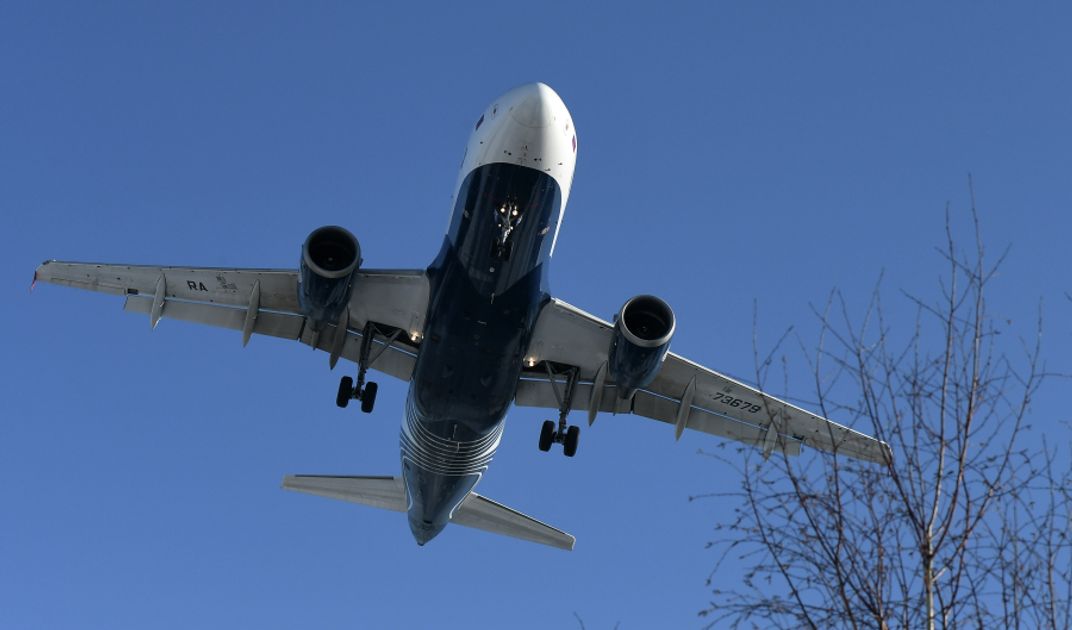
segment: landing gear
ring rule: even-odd
[[[574,425],[573,426],[569,426],[563,441],[563,452],[566,457],[573,457],[576,453],[579,440],[579,436],[580,430],[578,426]]]
[[[560,395],[556,382],[556,377],[562,374],[555,372],[550,363],[545,363],[551,387],[559,404],[559,418],[557,424],[551,420],[547,420],[543,423],[539,439],[539,450],[548,451],[553,443],[562,443],[564,456],[573,457],[576,453],[578,446],[580,429],[576,426],[567,425],[567,417],[572,405],[572,401],[579,374],[578,367],[569,367],[564,373],[566,377],[565,391]]]
[[[369,382],[364,388],[361,397],[361,410],[365,413],[371,413],[374,407],[376,397],[378,390],[378,384],[375,382]]]
[[[549,451],[551,446],[554,441],[555,427],[555,423],[549,419],[543,422],[539,440],[539,449],[544,452]]]
[[[341,378],[336,402],[339,407],[345,408],[351,399],[357,399],[361,401],[361,411],[365,413],[373,412],[379,385],[375,382],[365,382],[366,375],[369,367],[394,341],[399,335],[401,331],[396,329],[390,335],[384,334],[373,322],[368,322],[362,331],[362,340],[358,363],[358,370],[356,386],[353,378],[346,376]],[[380,347],[373,357],[371,350],[377,333],[386,338],[381,349]]]
[[[341,378],[336,401],[338,407],[343,408],[347,407],[349,402],[354,396],[353,379],[347,375]]]
[[[352,399],[357,399],[361,401],[361,410],[365,413],[370,413],[373,409],[378,385],[374,382],[370,382],[362,386],[354,387],[354,378],[347,376],[341,378],[336,399],[337,406],[341,408],[346,408]]]

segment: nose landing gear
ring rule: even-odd
[[[576,367],[570,367],[565,371],[566,381],[564,393],[560,394],[556,384],[556,374],[549,363],[545,363],[551,388],[559,404],[559,416],[557,427],[555,421],[547,420],[542,424],[538,446],[541,451],[549,451],[553,443],[561,443],[563,447],[563,454],[568,457],[573,457],[576,453],[578,446],[580,429],[576,425],[567,425],[567,417],[572,405],[572,401],[580,370]]]

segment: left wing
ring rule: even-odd
[[[791,455],[799,454],[801,444],[862,460],[886,464],[893,459],[886,443],[807,411],[673,353],[668,354],[654,381],[625,401],[619,398],[614,384],[608,381],[605,368],[613,336],[612,324],[554,298],[541,310],[530,345],[527,365],[547,362],[579,368],[579,380],[574,390],[571,408],[587,410],[590,424],[599,412],[630,413],[673,424],[678,438],[686,428],[720,436],[761,448],[766,456],[775,450]],[[518,405],[556,408],[565,380],[529,367],[523,372],[516,396]]]
[[[33,280],[118,295],[126,295],[125,310],[149,315],[153,327],[162,318],[178,319],[243,331],[243,344],[255,333],[300,341],[314,348],[329,352],[334,360],[341,357],[356,361],[360,354],[363,327],[369,321],[406,332],[390,343],[377,338],[370,368],[409,381],[416,355],[416,344],[423,329],[428,299],[428,281],[423,271],[393,270],[358,270],[355,275],[353,292],[349,305],[349,321],[343,336],[338,336],[335,324],[324,324],[317,333],[301,312],[297,298],[297,270],[176,267],[49,261],[40,264]]]

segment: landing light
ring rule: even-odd
[[[534,357],[527,357],[524,361],[525,366],[531,368],[535,366],[537,362],[536,358]]]
[[[421,333],[414,331],[415,332],[410,332],[409,336],[411,341],[414,342],[418,342],[421,338]]]

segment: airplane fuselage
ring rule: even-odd
[[[512,90],[495,101],[481,116],[467,146],[455,195],[451,223],[440,252],[428,269],[431,295],[424,334],[408,392],[401,434],[402,471],[409,501],[408,513],[411,530],[421,545],[443,530],[453,511],[481,479],[502,437],[505,415],[512,402],[528,344],[541,306],[548,300],[547,281],[548,266],[568,196],[576,155],[576,138],[569,113],[559,97],[545,84],[531,84]]]

